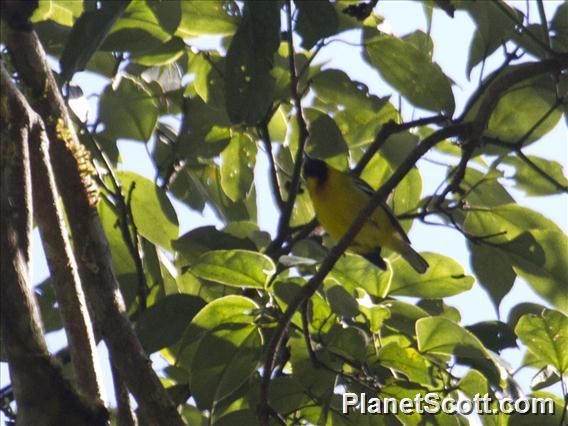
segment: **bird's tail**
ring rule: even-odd
[[[402,256],[413,268],[416,272],[420,274],[424,274],[428,269],[429,265],[425,259],[410,246],[410,244],[405,244],[404,248],[399,252]]]

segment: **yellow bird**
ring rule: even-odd
[[[364,181],[334,168],[321,160],[306,155],[303,171],[307,184],[308,191],[318,220],[325,230],[338,242],[343,236],[359,213],[368,203],[374,192],[372,188]],[[386,203],[381,203],[369,218],[352,242],[350,248],[354,252],[360,254],[382,269],[386,269],[386,264],[380,255],[382,246],[400,254],[419,274],[425,273],[429,265],[412,247],[409,239],[391,210]]]

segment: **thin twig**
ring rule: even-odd
[[[555,179],[543,170],[520,150],[519,149],[516,153],[525,163],[543,178],[551,184],[558,190],[564,192],[568,192],[568,186],[562,184]]]
[[[111,182],[115,190],[110,192],[116,204],[119,216],[119,221],[122,237],[132,259],[135,265],[138,281],[138,286],[139,302],[142,309],[146,309],[146,297],[148,286],[139,249],[138,241],[139,237],[132,213],[130,203],[125,200],[119,180],[108,158],[95,137],[88,128],[86,124],[81,122],[74,113],[72,117],[82,131],[89,136],[89,139],[99,156],[105,165]],[[131,194],[133,189],[133,185],[130,186],[127,200],[131,200]],[[100,181],[105,181],[101,177]]]
[[[298,137],[298,145],[294,163],[294,168],[287,199],[279,221],[277,235],[266,251],[270,252],[280,247],[285,240],[289,229],[289,224],[299,187],[304,150],[309,134],[307,123],[304,116],[299,88],[299,79],[297,73],[293,40],[292,14],[291,1],[288,0],[286,10],[288,26],[289,68],[291,81],[290,88],[296,111],[296,118],[298,125],[299,132]]]
[[[549,34],[548,22],[547,20],[543,2],[542,0],[537,0],[537,4],[540,18],[541,22],[541,27],[543,35],[543,40],[544,38],[546,45],[550,48],[548,49],[552,50],[551,42]]]
[[[309,331],[308,306],[308,300],[300,308],[302,323],[302,331],[309,356],[313,366],[317,368],[320,364],[319,360],[318,360],[313,348],[311,339]]]
[[[276,201],[278,208],[282,211],[285,205],[282,197],[278,181],[277,168],[272,147],[272,143],[267,122],[266,119],[258,128],[260,134],[268,157],[270,166],[270,175],[272,186],[272,191]]]

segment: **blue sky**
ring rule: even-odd
[[[469,81],[464,77],[469,47],[474,28],[472,21],[466,13],[457,13],[453,20],[436,9],[431,34],[434,41],[434,59],[456,84],[453,89],[458,113],[478,83],[480,67],[475,68]],[[379,79],[378,74],[363,61],[358,48],[342,43],[334,43],[322,50],[316,61],[326,63],[325,67],[343,69],[355,80],[365,83],[373,94],[385,97],[394,91]],[[469,256],[462,236],[455,231],[446,228],[427,226],[417,223],[413,226],[410,236],[414,247],[420,251],[433,251],[453,257],[470,273]],[[419,29],[426,31],[426,20],[420,2],[381,0],[376,12],[385,17],[385,22],[394,35],[401,36]],[[486,292],[476,283],[471,291],[446,299],[446,303],[456,307],[461,311],[463,324],[470,324],[478,321],[496,319],[496,314]],[[503,182],[519,204],[540,212],[560,226],[564,232],[568,232],[568,197],[564,195],[544,197],[528,197],[512,188]],[[255,173],[259,222],[261,228],[274,234],[278,217],[268,185],[266,156],[260,149]],[[568,131],[565,120],[561,120],[555,129],[539,142],[527,148],[526,153],[561,162],[566,171],[568,152],[566,142]],[[120,141],[119,146],[123,160],[122,169],[131,170],[153,179],[155,173],[143,145],[138,142]],[[223,226],[207,208],[203,215],[192,211],[173,199],[180,223],[180,235],[196,227],[206,225]],[[545,304],[522,280],[518,279],[511,293],[505,297],[501,305],[501,317],[505,319],[510,308],[520,302],[535,301]],[[419,165],[423,180],[423,195],[432,193],[443,178],[446,170],[422,160]],[[34,283],[40,282],[48,275],[48,271],[37,231],[34,233],[33,270]],[[103,79],[86,73],[79,73],[73,81],[79,84],[87,95],[99,93],[106,83]],[[66,345],[64,333],[58,332],[48,335],[49,349],[56,350]],[[509,349],[502,354],[515,367],[519,365],[524,351]],[[500,64],[503,58],[500,49],[486,62],[486,73]],[[529,370],[516,376],[526,390],[535,371]],[[561,1],[544,1],[547,15],[550,19]],[[350,32],[340,36],[343,40],[357,44],[361,43],[357,32]],[[5,363],[0,364],[0,385],[4,386],[9,380]],[[108,395],[112,394],[112,384],[109,374],[104,374]],[[413,110],[408,104],[404,104],[403,111],[405,118],[410,119]],[[537,16],[536,2],[527,2],[531,8],[531,16]],[[526,4],[524,0],[510,3],[524,11]],[[438,155],[427,154],[427,158],[448,160]],[[105,350],[101,349],[101,358],[106,363]],[[92,101],[92,114],[97,114]]]

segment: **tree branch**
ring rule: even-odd
[[[32,190],[29,151],[29,140],[37,123],[27,106],[23,104],[2,62],[1,67],[1,121],[2,133],[0,139],[1,160],[0,205],[0,234],[2,255],[0,262],[0,307],[2,314],[0,320],[0,333],[10,369],[11,380],[18,407],[17,422],[24,425],[49,424],[105,425],[109,414],[102,405],[86,401],[65,378],[59,365],[49,353],[44,339],[38,309],[31,291],[30,257],[32,221]]]
[[[134,411],[130,401],[129,393],[124,381],[120,376],[118,371],[111,361],[111,370],[114,386],[117,405],[117,422],[118,426],[137,426],[138,422]]]
[[[86,152],[78,140],[66,108],[39,41],[34,32],[8,29],[7,42],[15,66],[26,85],[32,89],[33,102],[32,106],[44,120],[51,143],[50,152],[58,185],[60,189],[71,228],[81,280],[87,294],[95,322],[100,328],[113,361],[150,422],[157,425],[183,425],[183,421],[164,389],[134,332],[126,313],[123,300],[113,268],[110,250],[97,210],[98,195],[92,176],[92,167]]]

